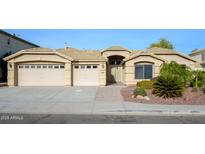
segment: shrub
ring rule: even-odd
[[[157,96],[165,98],[180,97],[182,96],[184,90],[184,86],[180,79],[176,78],[177,77],[167,76],[159,76],[156,81],[155,81],[153,85],[153,89],[152,93]]]
[[[192,72],[192,76],[193,78],[191,82],[191,86],[195,88],[200,88],[205,86],[205,72],[201,71],[197,70],[199,71],[194,71]]]
[[[160,70],[160,75],[165,76],[170,76],[176,78],[177,78],[183,82],[184,86],[189,82],[192,80],[192,74],[190,68],[189,68],[185,65],[181,65],[175,62],[176,61],[172,61],[169,63],[165,63],[163,64],[161,69]]]
[[[143,96],[147,96],[147,95],[146,91],[142,88],[135,88],[134,93],[133,91],[134,96],[139,96],[137,95]]]
[[[203,93],[205,93],[205,86],[202,87]]]
[[[148,81],[143,81],[137,82],[137,87],[139,87],[145,89],[152,89],[153,87],[153,85],[154,81],[152,80]]]

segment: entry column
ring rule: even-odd
[[[72,74],[71,69],[71,62],[66,62],[65,65],[65,75],[64,73],[65,81],[65,86],[71,86],[71,72]]]

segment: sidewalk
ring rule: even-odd
[[[106,101],[97,101],[91,102],[45,102],[44,103],[40,102],[29,102],[7,103],[1,103],[0,106],[0,113],[7,113],[30,114],[72,114],[77,115],[81,114],[90,115],[205,115],[205,105],[169,105],[145,104],[128,102],[118,101],[114,101],[110,102]]]
[[[147,114],[145,113],[156,114],[173,114],[171,115],[189,114],[193,115],[194,114],[199,115],[197,114],[204,115],[205,115],[205,105],[167,105],[149,104],[143,104],[139,103],[125,102],[125,107],[127,114],[137,114],[142,113]]]
[[[205,115],[205,105],[171,105],[145,104],[129,102],[95,102],[95,106],[93,110],[93,113],[96,114],[102,114],[129,115],[145,115],[149,114],[160,115]]]

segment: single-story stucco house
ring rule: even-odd
[[[159,75],[160,69],[163,63],[174,61],[182,65],[186,65],[192,69],[202,69],[198,62],[190,57],[173,50],[160,48],[150,48],[143,51],[141,50],[131,50],[118,46],[113,46],[101,51],[93,50],[81,50],[68,47],[60,49],[54,50],[46,48],[38,48],[26,49],[4,58],[8,63],[8,85],[11,86],[91,86],[106,85],[110,83],[122,83],[127,85],[134,84],[138,81],[151,79]]]

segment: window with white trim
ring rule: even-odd
[[[59,67],[60,66],[56,65],[55,64],[54,69],[59,69]]]
[[[23,67],[23,65],[19,65],[19,68],[22,69]]]
[[[80,67],[77,65],[75,65],[74,68],[77,69]]]
[[[60,65],[60,68],[63,69],[64,69],[64,65]]]
[[[93,69],[97,69],[97,65],[93,65]]]
[[[87,69],[91,69],[91,65],[87,65]]]

